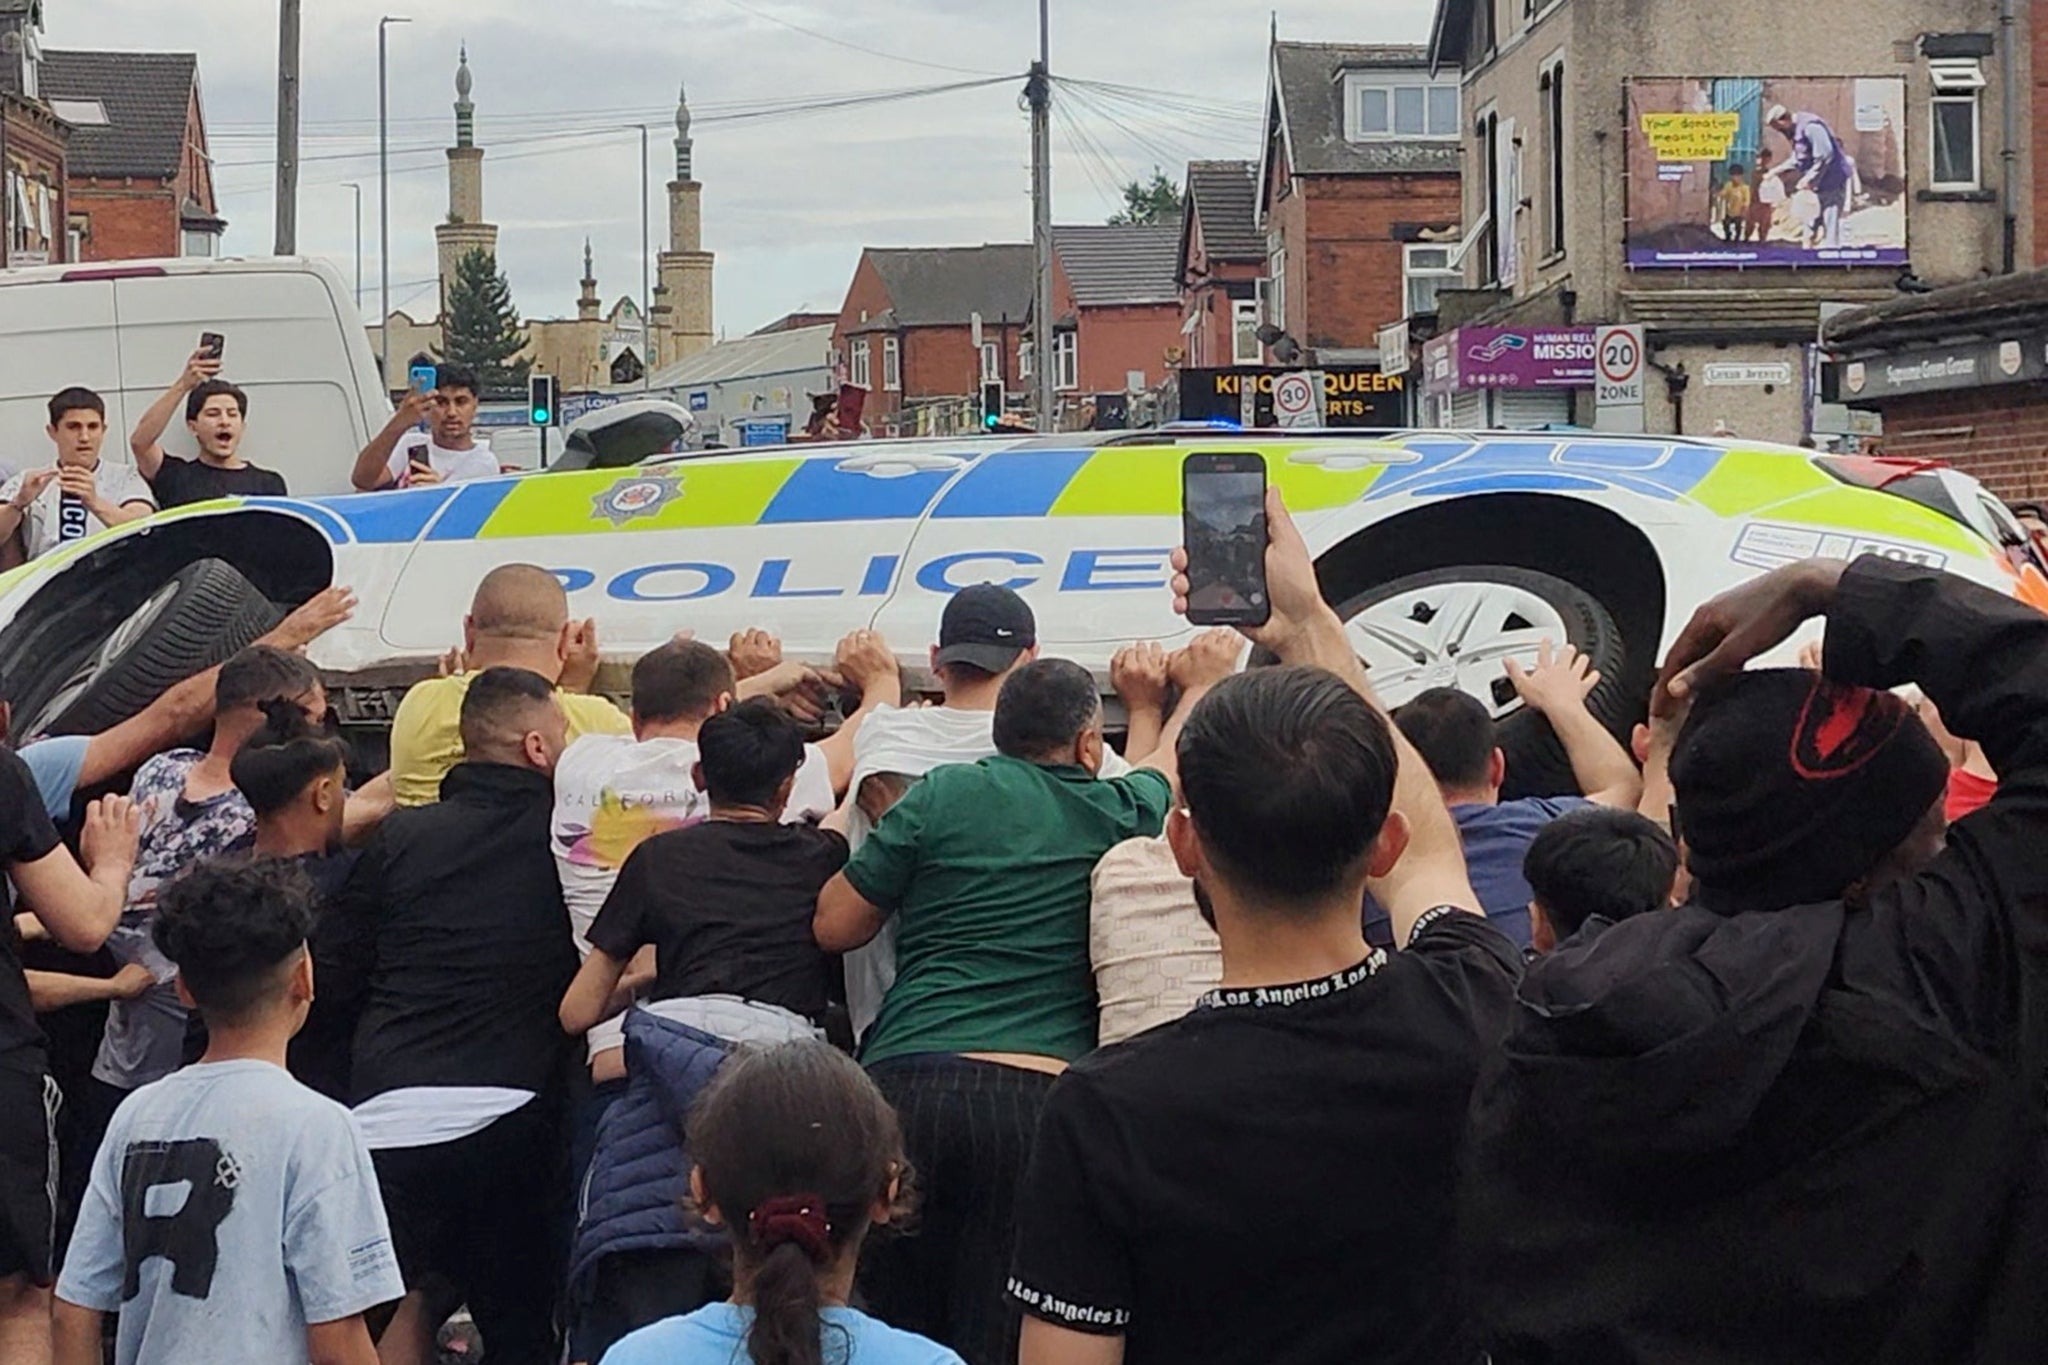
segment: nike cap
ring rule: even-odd
[[[1015,591],[989,582],[966,587],[953,595],[942,616],[936,665],[965,664],[995,676],[1010,669],[1024,652],[1036,644],[1035,618],[1030,608]]]

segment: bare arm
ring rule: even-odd
[[[102,1331],[100,1312],[73,1304],[61,1298],[56,1298],[53,1303],[51,1321],[52,1365],[101,1365]]]
[[[58,471],[55,467],[27,472],[9,481],[6,487],[10,490],[6,499],[0,501],[0,542],[12,539],[23,526],[28,508],[50,483],[58,479]]]
[[[900,670],[884,639],[874,630],[854,631],[838,644],[834,670],[861,691],[859,707],[843,721],[838,730],[817,744],[826,757],[835,795],[844,795],[853,775],[857,736],[865,720],[879,707],[900,705],[902,695]]]
[[[142,415],[130,435],[130,447],[138,470],[146,480],[154,480],[167,456],[160,443],[163,433],[183,406],[189,394],[205,381],[218,375],[222,362],[195,351],[176,381],[160,395]]]
[[[865,945],[879,933],[885,921],[882,911],[858,892],[842,871],[834,876],[821,891],[813,923],[814,937],[821,948],[828,953],[843,953]]]
[[[345,845],[352,848],[362,846],[381,825],[382,821],[396,808],[395,782],[388,770],[349,794],[345,807],[343,835]]]
[[[34,862],[13,864],[8,871],[29,907],[59,944],[76,953],[96,952],[117,925],[124,906],[139,835],[139,814],[127,797],[110,796],[89,805],[79,843],[90,871],[82,870],[67,848],[60,846]]]
[[[1421,915],[1439,906],[1481,913],[1466,870],[1460,838],[1436,783],[1419,754],[1389,719],[1387,728],[1398,760],[1392,808],[1408,824],[1408,844],[1390,873],[1369,883],[1373,895],[1389,912],[1395,943],[1405,945]],[[1285,663],[1320,667],[1338,676],[1385,718],[1389,711],[1375,694],[1336,614],[1322,598],[1308,549],[1276,489],[1269,488],[1267,574],[1273,616],[1266,625],[1245,633]],[[1175,608],[1185,614],[1187,588],[1185,550],[1173,554]]]
[[[154,975],[148,968],[138,964],[127,964],[111,977],[103,978],[67,973],[30,970],[25,972],[33,1009],[40,1014],[79,1005],[137,998],[154,983]]]
[[[1124,1336],[1095,1335],[1063,1327],[1026,1314],[1023,1319],[1019,1345],[1019,1365],[1121,1365],[1125,1352]]]
[[[621,1011],[622,1007],[615,999],[618,987],[630,964],[594,947],[582,964],[559,1007],[558,1017],[565,1033],[579,1035]]]
[[[1546,717],[1566,752],[1581,794],[1598,805],[1637,809],[1643,795],[1643,779],[1625,748],[1589,711],[1586,700],[1602,679],[1587,659],[1568,643],[1556,652],[1548,639],[1542,643],[1536,668],[1527,672],[1511,657],[1506,663],[1506,674],[1525,703]]]
[[[378,1355],[362,1315],[358,1314],[345,1319],[306,1326],[310,1365],[377,1365]]]
[[[219,666],[204,671],[169,688],[139,714],[91,737],[78,780],[79,787],[92,787],[134,767],[146,759],[205,728],[212,721]],[[351,589],[336,587],[327,589],[299,607],[257,642],[287,650],[301,649],[352,615],[357,601]]]
[[[1146,766],[1145,761],[1159,750],[1166,719],[1166,701],[1170,685],[1169,656],[1155,641],[1128,645],[1111,658],[1110,683],[1123,703],[1127,717],[1125,756],[1136,766]]]
[[[351,474],[352,485],[359,491],[376,491],[395,485],[389,469],[389,461],[406,433],[415,428],[425,415],[431,400],[422,390],[414,389],[408,393],[384,428],[374,435],[358,455]]]

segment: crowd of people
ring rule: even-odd
[[[179,377],[143,412],[129,438],[132,465],[101,460],[108,429],[105,399],[88,387],[68,386],[49,399],[47,434],[55,451],[52,463],[17,473],[0,484],[0,542],[14,563],[38,557],[59,545],[169,508],[229,496],[285,496],[289,490],[282,474],[245,460],[242,451],[250,400],[246,391],[221,377],[222,359],[204,349],[192,354]],[[437,365],[434,384],[408,392],[388,425],[363,449],[350,475],[355,488],[366,492],[495,476],[502,470],[488,443],[474,433],[481,387],[475,371],[464,365]],[[196,451],[192,458],[169,454],[160,441],[181,410]]]
[[[0,855],[19,900],[0,996],[0,1359],[13,1362],[434,1361],[450,1331],[473,1330],[489,1363],[1113,1365],[1117,1362],[2004,1361],[2028,1358],[2047,1328],[2040,967],[2048,826],[2048,617],[1941,572],[1878,559],[1792,565],[1711,602],[1675,642],[1630,751],[1587,708],[1600,676],[1563,641],[1505,679],[1557,736],[1576,790],[1519,799],[1488,708],[1459,692],[1428,692],[1391,712],[1376,694],[1277,495],[1269,502],[1268,623],[1120,651],[1110,668],[1125,740],[1112,748],[1096,678],[1040,651],[1029,605],[992,584],[950,598],[929,655],[936,697],[911,698],[889,643],[854,629],[826,667],[795,663],[761,630],[716,647],[683,632],[633,664],[630,710],[592,692],[600,642],[547,571],[506,564],[479,584],[458,645],[394,717],[389,772],[355,775],[303,646],[354,609],[338,589],[115,730],[0,752]],[[1819,617],[1826,645],[1795,669],[1745,668]],[[358,474],[412,460],[396,419]],[[103,1009],[88,1049],[54,1041]]]

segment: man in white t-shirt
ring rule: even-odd
[[[435,387],[430,391],[414,388],[398,406],[393,417],[359,454],[351,477],[359,491],[416,487],[497,476],[501,470],[488,443],[474,437],[474,425],[478,410],[480,383],[475,371],[468,366],[444,363],[436,367]],[[424,421],[430,429],[418,429]]]
[[[705,720],[748,696],[784,693],[801,666],[778,663],[740,682],[728,657],[707,644],[680,638],[640,658],[632,673],[633,736],[587,734],[570,744],[556,767],[551,842],[579,952],[588,956],[587,933],[631,851],[651,836],[703,819],[710,805],[696,777],[698,729]],[[875,632],[858,630],[839,644],[834,669],[862,695],[859,709],[825,742],[809,745],[782,818],[789,823],[821,818],[832,811],[851,776],[855,738],[871,711],[900,701],[900,677],[893,657]],[[624,1077],[622,1020],[614,1017],[588,1034],[593,1078],[599,1085]],[[628,973],[628,983],[651,976],[651,971]],[[756,641],[772,645],[772,638],[755,634]]]
[[[57,450],[54,465],[15,475],[0,487],[0,543],[19,530],[25,558],[33,559],[66,542],[82,539],[98,530],[137,520],[156,510],[157,502],[149,486],[133,466],[103,463],[100,452],[107,431],[103,399],[91,390],[76,386],[64,389],[50,400],[47,434]]]

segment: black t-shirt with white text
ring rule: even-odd
[[[1504,1029],[1521,963],[1511,942],[1479,915],[1444,910],[1424,917],[1406,952],[1373,954],[1348,972],[1298,985],[1211,991],[1189,1015],[1081,1059],[1051,1089],[1022,1190],[1011,1295],[1027,1313],[1072,1330],[1125,1337],[1125,1364],[1298,1365],[1336,1361],[1461,1365],[1481,1359],[1463,1302],[1451,1230],[1459,1149],[1474,1078]]]
[[[657,978],[651,994],[657,1000],[724,994],[782,1007],[816,1021],[826,1008],[830,964],[813,937],[812,924],[819,892],[847,862],[848,846],[843,836],[808,826],[711,820],[652,837],[632,852],[588,933],[595,948],[623,962],[647,944],[655,944]]]
[[[167,508],[232,496],[287,496],[286,481],[277,472],[252,465],[230,468],[166,455],[155,477],[149,481],[161,508]]]
[[[13,899],[10,885],[0,888],[0,912],[5,912],[6,924],[0,927],[0,1068],[12,1071],[40,1071],[45,1064],[45,1039],[36,1019],[20,957],[20,948],[13,921]],[[0,867],[10,872],[15,865],[39,861],[58,847],[61,841],[28,768],[12,750],[0,748]]]

